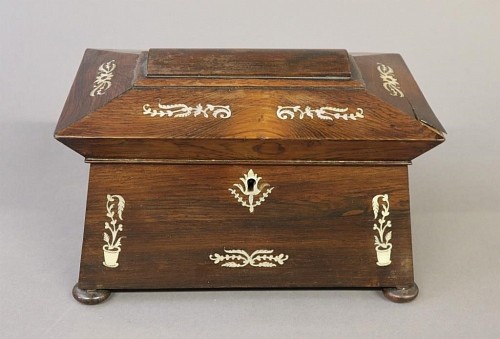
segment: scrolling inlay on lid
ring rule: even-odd
[[[381,63],[377,63],[377,69],[383,82],[383,87],[389,92],[391,96],[395,96],[404,97],[404,94],[401,89],[398,80],[395,76],[394,71],[391,67]]]
[[[103,63],[99,66],[95,81],[94,82],[93,89],[90,93],[90,96],[101,95],[105,94],[105,93],[112,85],[111,81],[114,75],[113,72],[116,67],[115,60],[111,60]]]
[[[277,117],[284,120],[289,119],[295,119],[295,113],[299,113],[299,119],[304,119],[304,117],[308,117],[312,119],[316,116],[318,118],[322,120],[331,120],[338,119],[351,120],[355,120],[364,118],[364,110],[361,108],[357,108],[355,112],[350,112],[348,107],[344,108],[330,107],[321,107],[317,109],[313,109],[309,106],[307,106],[303,109],[299,106],[278,106],[276,113]]]
[[[231,117],[231,111],[230,106],[221,106],[208,104],[204,106],[200,104],[194,107],[187,106],[186,104],[174,104],[164,105],[160,103],[158,105],[158,109],[152,109],[148,103],[143,106],[143,114],[151,116],[181,118],[187,117],[192,115],[195,117],[202,115],[203,117],[208,118],[210,112],[213,118],[221,118],[226,119]]]

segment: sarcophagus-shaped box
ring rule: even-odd
[[[386,296],[395,301],[409,301],[418,294],[413,273],[408,182],[408,166],[411,160],[444,141],[444,129],[434,115],[400,56],[396,54],[349,55],[345,50],[186,50],[152,49],[147,52],[87,50],[54,133],[57,139],[85,157],[91,167],[79,279],[73,293],[80,302],[96,303],[105,299],[111,290],[137,289],[366,287],[384,289]]]

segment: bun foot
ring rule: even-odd
[[[414,282],[412,286],[407,287],[385,288],[383,290],[384,296],[391,301],[398,303],[405,303],[409,302],[413,300],[417,297],[419,290],[417,285]]]
[[[72,293],[73,297],[79,302],[86,305],[95,305],[103,302],[109,298],[111,292],[108,290],[84,290],[79,288],[77,283],[73,288]]]

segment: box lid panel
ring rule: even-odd
[[[150,49],[147,64],[147,76],[185,77],[260,78],[318,78],[349,79],[351,75],[350,65],[347,50],[269,50],[229,49],[225,50],[217,49]]]
[[[350,57],[343,50],[307,51],[231,50],[227,51],[155,50],[139,53],[87,50],[55,132],[57,139],[89,158],[138,159],[245,160],[361,160],[410,160],[443,141],[444,136],[439,124],[400,57],[387,54]],[[223,70],[223,60],[233,65],[230,70]],[[318,61],[318,65],[307,64],[311,59]],[[338,62],[332,66],[328,61],[336,58]],[[267,60],[278,60],[261,65]]]

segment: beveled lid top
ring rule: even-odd
[[[184,77],[231,78],[256,78],[260,79],[273,78],[310,78],[333,79],[350,79],[352,75],[347,51],[335,49],[315,50],[301,50],[233,49],[150,49],[148,54],[147,69],[147,76]]]

